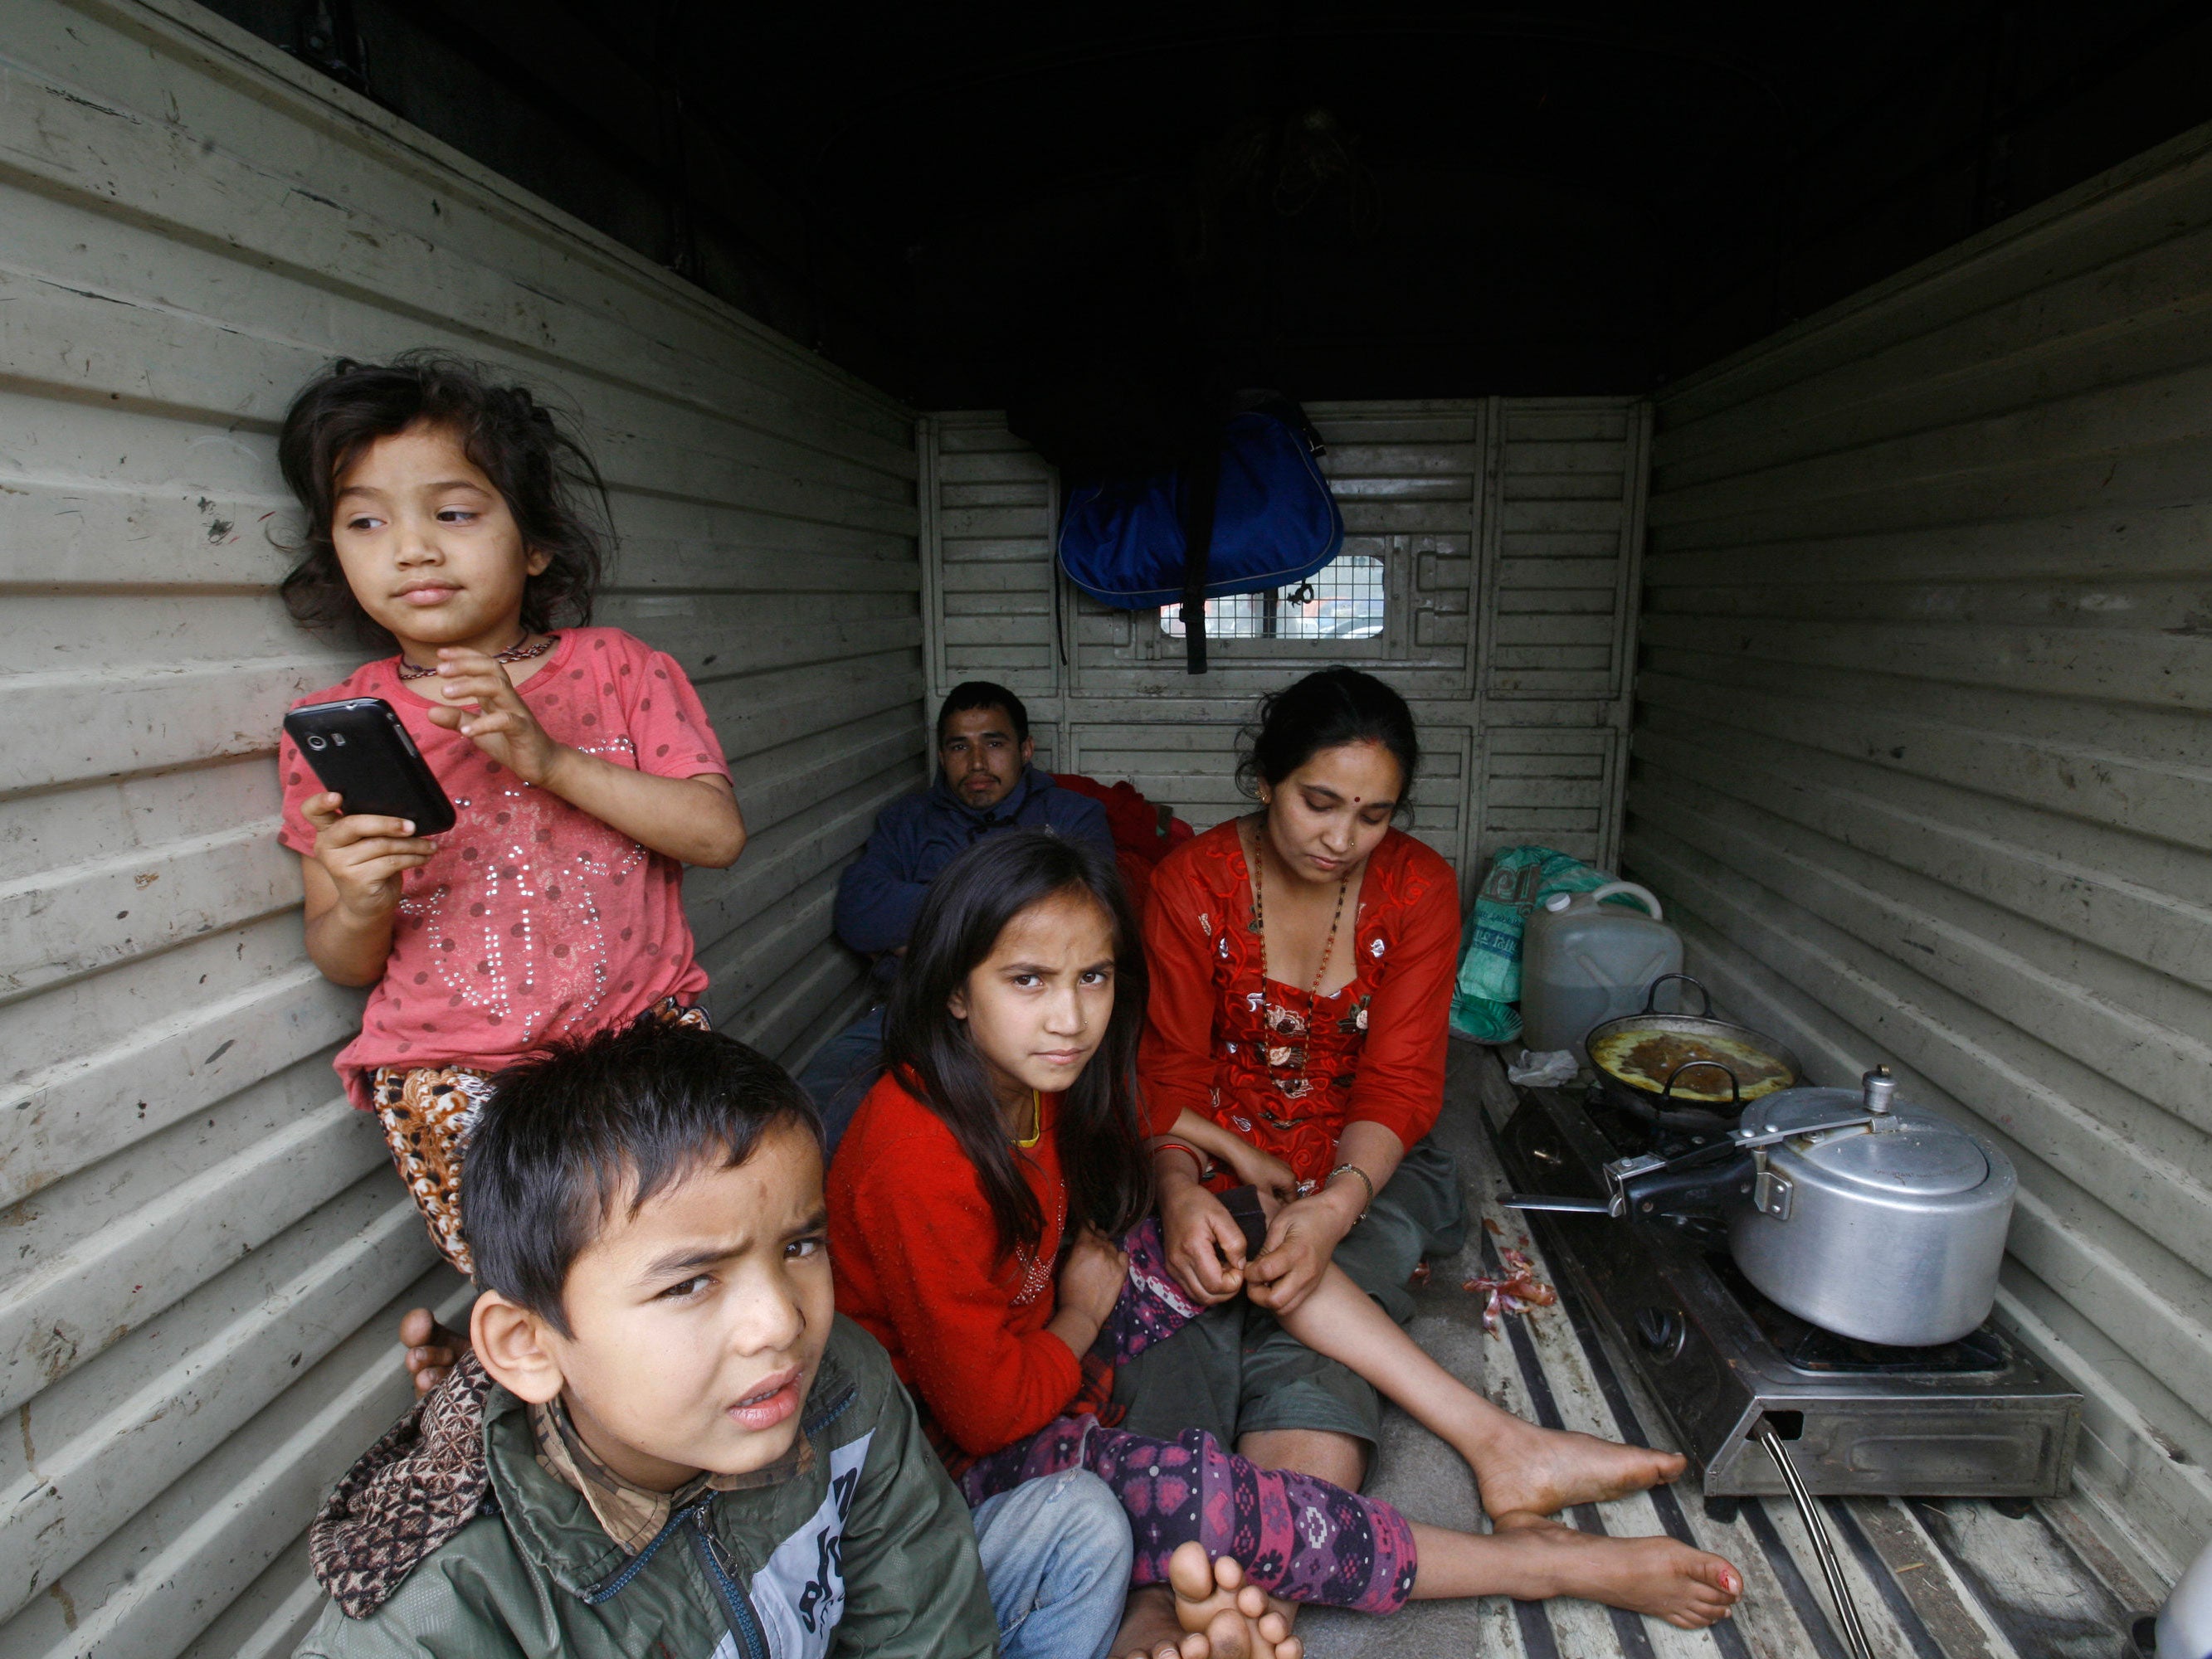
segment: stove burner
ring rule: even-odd
[[[1935,1348],[1892,1348],[1841,1337],[1787,1312],[1748,1284],[1727,1255],[1725,1226],[1637,1224],[1605,1217],[1531,1211],[1527,1218],[1555,1267],[1577,1283],[1627,1354],[1695,1466],[1709,1499],[1781,1493],[1780,1476],[1752,1435],[1768,1417],[1790,1425],[1792,1462],[1814,1493],[1911,1496],[2045,1497],[2064,1492],[2069,1480],[2081,1401],[1988,1323],[1960,1340]],[[1591,1197],[1604,1193],[1604,1164],[1641,1152],[1687,1151],[1698,1138],[1644,1122],[1595,1095],[1586,1101],[1570,1090],[1520,1090],[1521,1106],[1497,1139],[1508,1180],[1521,1188]]]
[[[1770,1343],[1792,1368],[1810,1373],[1877,1376],[1995,1376],[2012,1364],[2013,1349],[1995,1327],[1986,1325],[1951,1343],[1930,1347],[1898,1347],[1865,1342],[1816,1327],[1779,1306],[1750,1284],[1727,1254],[1709,1251],[1705,1264],[1742,1305]]]

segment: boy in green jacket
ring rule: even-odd
[[[313,1567],[332,1601],[298,1651],[310,1657],[562,1655],[577,1659],[818,1659],[828,1653],[981,1658],[995,1652],[996,1627],[968,1510],[920,1431],[914,1410],[879,1346],[833,1310],[818,1134],[807,1102],[780,1067],[732,1039],[678,1028],[646,1028],[599,1039],[507,1071],[468,1146],[462,1211],[482,1291],[471,1318],[471,1353],[340,1481],[310,1531]]]

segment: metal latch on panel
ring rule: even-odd
[[[1766,1150],[1759,1147],[1753,1154],[1754,1165],[1753,1204],[1757,1210],[1779,1221],[1787,1221],[1790,1215],[1794,1194],[1794,1184],[1791,1179],[1769,1168]]]

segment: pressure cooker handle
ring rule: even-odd
[[[1720,1215],[1729,1207],[1749,1200],[1755,1167],[1752,1153],[1725,1139],[1668,1160],[1647,1154],[1607,1166],[1608,1195],[1602,1199],[1512,1193],[1501,1196],[1503,1205],[1518,1209],[1601,1215],[1645,1221],[1700,1215]]]
[[[1721,1150],[1733,1154],[1723,1158],[1672,1165],[1624,1179],[1620,1188],[1628,1219],[1648,1220],[1688,1215],[1718,1215],[1729,1207],[1749,1201],[1753,1177],[1753,1161],[1749,1152],[1735,1152],[1723,1143]]]
[[[1702,1000],[1702,1007],[1698,1018],[1711,1018],[1712,1003],[1710,993],[1702,982],[1684,973],[1674,972],[1658,976],[1650,983],[1645,1004],[1641,1012],[1647,1014],[1657,1013],[1656,997],[1659,988],[1669,981],[1680,981],[1697,990]]]

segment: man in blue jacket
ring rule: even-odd
[[[831,1150],[879,1072],[884,1011],[879,998],[894,979],[913,924],[930,883],[956,855],[987,833],[1006,828],[1048,828],[1072,840],[1088,842],[1110,856],[1114,847],[1104,808],[1092,799],[1060,788],[1031,764],[1034,748],[1024,706],[1013,692],[992,682],[969,681],[957,686],[945,699],[936,722],[939,772],[928,789],[901,797],[884,808],[861,856],[842,872],[835,915],[836,933],[848,946],[874,957],[878,1003],[819,1049],[799,1079],[822,1113]]]

